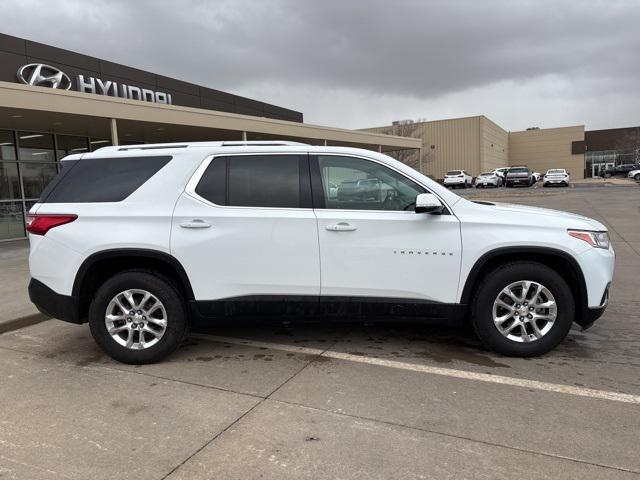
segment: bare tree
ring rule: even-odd
[[[423,144],[421,150],[401,150],[388,152],[390,156],[425,174],[425,165],[434,159],[434,152],[430,144],[426,139],[422,138],[423,123],[425,123],[427,119],[418,119],[417,121],[409,120],[394,121],[391,126],[387,127],[383,133],[398,136],[417,138],[422,139]]]

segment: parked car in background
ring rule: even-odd
[[[536,183],[540,181],[543,177],[543,176],[541,173],[537,172],[533,172],[532,174],[534,179],[534,183]]]
[[[506,187],[512,187],[518,185],[531,186],[534,182],[533,176],[531,170],[526,166],[517,166],[509,168],[509,169],[506,175],[505,182]]]
[[[569,186],[570,180],[570,176],[568,172],[564,169],[549,169],[546,173],[544,177],[543,184],[543,188],[551,185]]]
[[[506,174],[510,167],[499,167],[501,168],[494,169],[493,172],[500,176],[502,180],[503,185],[504,183],[506,175]]]
[[[629,163],[627,164],[620,164],[613,167],[607,169],[603,171],[602,176],[606,178],[613,176],[628,176],[629,172],[640,169],[640,164],[634,163]]]
[[[637,181],[640,181],[640,169],[636,169],[638,170],[633,170],[629,172],[627,176],[630,178],[632,178]]]
[[[475,180],[475,187],[478,188],[491,186],[494,187],[502,187],[502,177],[495,172],[487,172],[485,173],[481,173]]]
[[[447,187],[461,187],[466,188],[472,185],[473,182],[473,178],[470,174],[463,170],[454,170],[447,172],[444,178],[444,185]]]
[[[337,189],[337,200],[362,202],[371,201],[376,201],[380,199],[381,195],[381,191],[382,184],[380,180],[376,178],[367,178],[369,179],[364,179],[345,181],[341,182]]]

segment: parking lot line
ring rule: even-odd
[[[533,389],[543,391],[640,405],[640,396],[616,392],[532,380],[447,368],[383,359],[334,351],[267,342],[231,337],[227,337],[205,334],[193,334],[192,337],[202,340],[261,348],[326,357],[335,359],[404,370],[463,379]]]

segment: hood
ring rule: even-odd
[[[523,220],[527,217],[532,221],[540,225],[549,225],[562,226],[569,228],[588,230],[607,231],[607,227],[598,221],[591,218],[580,215],[567,212],[550,209],[521,205],[501,203],[495,203],[489,206],[497,213],[504,213]]]

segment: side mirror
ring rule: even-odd
[[[428,213],[432,214],[436,213],[440,213],[444,210],[444,206],[438,198],[434,195],[430,193],[425,193],[417,195],[415,203],[415,213]]]

